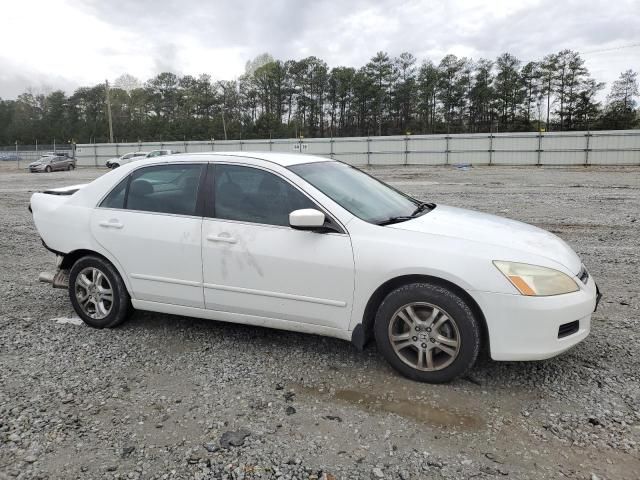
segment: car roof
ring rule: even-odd
[[[237,162],[250,164],[252,160],[260,160],[270,162],[285,167],[306,163],[329,162],[336,161],[329,158],[305,154],[297,154],[277,152],[272,152],[231,151],[227,152],[204,152],[182,153],[152,157],[145,157],[125,165],[137,167],[163,164],[177,162],[189,162],[200,161],[204,162],[215,161],[221,159],[232,159]]]
[[[243,159],[256,159],[271,162],[286,167],[299,164],[329,161],[335,161],[329,158],[306,154],[302,154],[279,152],[263,152],[241,151],[231,151],[229,152],[203,152],[180,154],[168,158],[179,158],[187,160],[196,157],[210,157],[211,160],[215,160],[218,157],[234,157],[240,161]]]

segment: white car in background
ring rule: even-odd
[[[421,202],[342,162],[305,155],[242,152],[190,154],[138,161],[108,173],[86,185],[33,194],[30,204],[35,224],[45,246],[58,255],[58,272],[41,274],[41,280],[68,290],[71,302],[84,323],[97,328],[117,326],[129,316],[131,308],[326,335],[352,341],[361,350],[371,336],[388,362],[402,374],[419,381],[444,382],[465,373],[474,363],[483,345],[494,360],[538,360],[558,355],[588,337],[592,313],[600,296],[595,283],[573,250],[557,236],[530,225],[479,212]]]
[[[106,167],[113,169],[117,168],[122,165],[135,161],[146,158],[154,158],[160,156],[170,155],[178,153],[174,150],[164,149],[159,150],[153,150],[149,152],[134,152],[128,153],[120,157],[109,159],[106,163]]]
[[[138,160],[147,156],[149,152],[144,152],[141,151],[137,152],[133,152],[127,153],[119,157],[109,159],[106,163],[106,167],[113,169],[117,168],[120,166],[128,163],[135,160]]]
[[[162,149],[160,150],[153,150],[148,153],[147,152],[146,158],[153,158],[159,156],[171,155],[179,153],[178,151],[167,149]]]

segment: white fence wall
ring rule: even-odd
[[[104,166],[108,159],[133,151],[148,151],[156,149],[170,149],[182,152],[268,151],[310,154],[330,157],[355,165],[443,165],[452,164],[495,165],[640,165],[640,130],[618,131],[479,134],[331,138],[253,140],[123,143],[119,144],[78,144],[76,150],[76,157],[80,166]]]

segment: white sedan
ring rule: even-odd
[[[117,168],[122,165],[132,162],[132,161],[144,158],[150,153],[148,152],[137,151],[139,152],[133,152],[127,153],[119,157],[110,158],[110,159],[106,161],[106,167],[113,169]]]
[[[591,316],[600,297],[595,282],[572,249],[555,235],[526,224],[478,212],[420,202],[345,163],[306,155],[240,152],[179,155],[138,161],[109,172],[89,184],[33,194],[30,205],[35,224],[45,246],[57,255],[57,272],[41,274],[41,280],[68,289],[72,305],[86,324],[98,328],[118,326],[135,309],[313,333],[352,341],[360,350],[372,336],[387,361],[403,375],[420,381],[444,382],[467,372],[484,346],[494,360],[536,360],[552,357],[576,345],[589,334]]]

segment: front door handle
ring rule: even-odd
[[[228,234],[222,233],[224,234],[216,235],[209,235],[207,236],[207,240],[213,242],[219,242],[233,244],[237,243],[237,239],[233,237]]]
[[[121,229],[125,226],[116,219],[112,219],[108,221],[100,221],[99,224],[101,227],[108,228]]]

